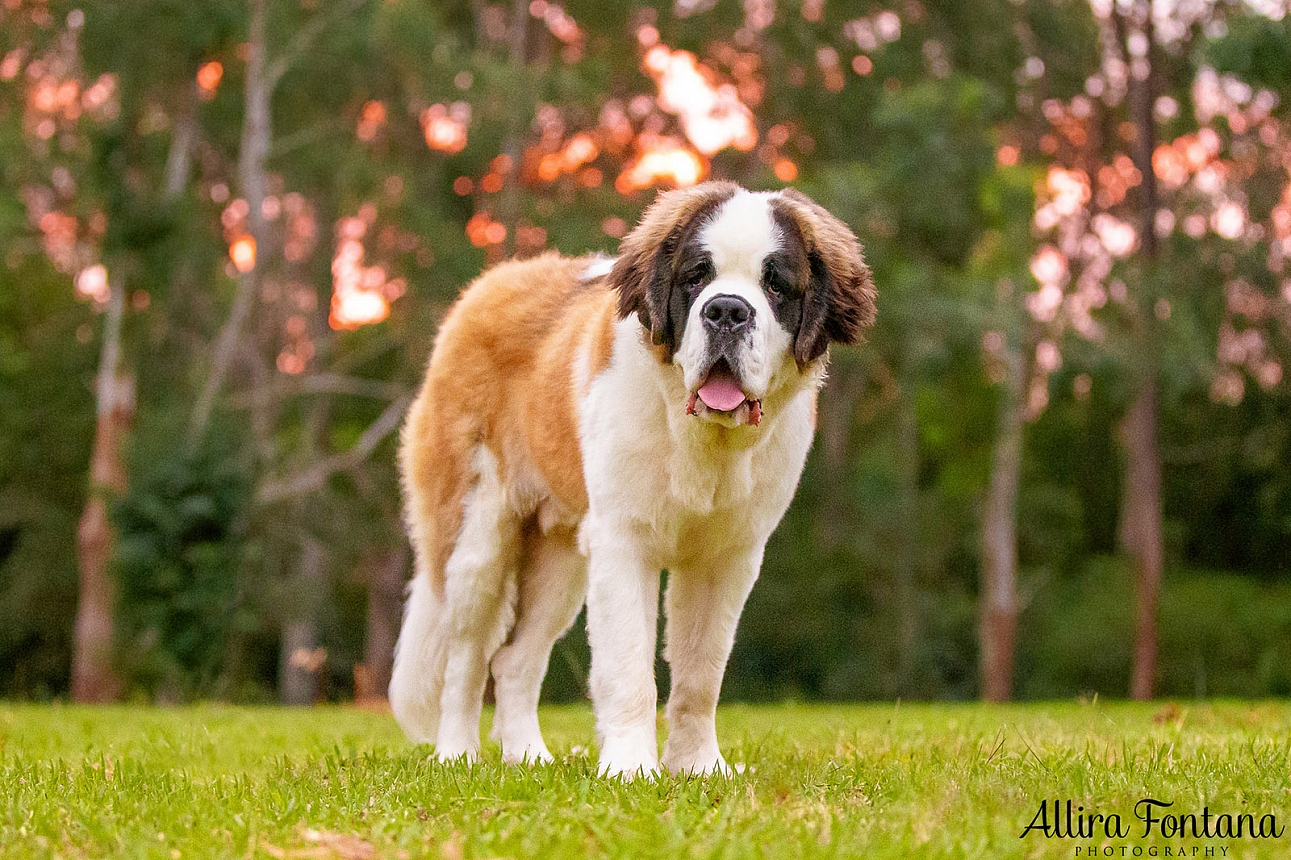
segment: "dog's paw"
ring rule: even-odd
[[[657,755],[652,755],[650,749],[633,749],[628,745],[620,745],[608,743],[601,749],[598,771],[601,776],[631,780],[638,777],[655,778],[660,774]]]
[[[652,779],[660,774],[657,738],[654,733],[655,728],[653,724],[644,730],[616,733],[604,736],[600,751],[598,771],[600,775],[630,780],[642,775]]]
[[[459,762],[474,764],[478,759],[479,755],[478,746],[445,743],[440,742],[435,749],[435,756],[440,762],[445,764]]]
[[[664,764],[668,771],[675,775],[685,774],[704,777],[714,775],[729,777],[734,773],[719,752],[716,756],[702,757],[695,757],[688,761],[671,760],[665,755]]]
[[[619,779],[626,782],[639,778],[656,779],[660,776],[660,771],[657,765],[649,765],[645,763],[635,764],[629,764],[602,761],[597,769],[600,776],[613,779]]]
[[[541,739],[534,743],[508,746],[504,742],[502,757],[503,762],[509,764],[546,764],[551,762],[555,759]]]

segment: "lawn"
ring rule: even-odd
[[[558,764],[533,769],[503,766],[492,744],[479,766],[441,766],[403,739],[391,717],[349,708],[288,709],[210,706],[176,709],[0,704],[0,857],[335,858],[723,857],[1012,858],[1105,856],[1289,857],[1291,833],[1278,838],[1164,837],[1159,826],[1145,839],[1134,806],[1146,796],[1175,804],[1154,814],[1209,812],[1212,829],[1220,814],[1276,817],[1279,830],[1291,821],[1291,703],[1126,704],[1074,702],[1007,706],[925,704],[728,706],[720,711],[719,728],[727,759],[742,772],[730,779],[671,778],[622,784],[596,778],[590,709],[576,706],[543,709],[544,728]],[[1078,810],[1121,816],[1127,836],[1076,838],[1023,832],[1047,801],[1050,825],[1065,821],[1067,799]]]

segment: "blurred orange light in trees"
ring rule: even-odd
[[[1189,174],[1188,162],[1185,156],[1171,144],[1162,144],[1156,148],[1152,156],[1153,171],[1167,189],[1177,189],[1187,181]]]
[[[256,241],[249,235],[243,235],[235,240],[229,247],[229,257],[239,272],[246,273],[254,269],[256,261]]]
[[[466,147],[467,139],[467,126],[470,116],[470,106],[460,102],[448,107],[442,104],[435,104],[426,109],[421,116],[424,136],[428,146],[433,149],[451,154],[457,153]]]
[[[545,0],[533,0],[529,5],[529,11],[532,16],[543,20],[550,32],[558,39],[567,46],[580,44],[584,35],[573,18],[565,12],[559,4]]]
[[[357,217],[342,218],[337,225],[338,246],[332,262],[333,292],[328,324],[335,329],[356,329],[362,326],[381,322],[389,316],[391,302],[403,294],[407,283],[402,279],[389,279],[385,268],[379,265],[364,266],[365,249],[363,239],[376,216],[375,207],[365,203]]]
[[[1090,199],[1090,183],[1087,175],[1081,170],[1068,171],[1058,166],[1054,166],[1049,169],[1046,179],[1047,188],[1051,196],[1052,204],[1060,216],[1073,214]]]
[[[655,81],[659,90],[658,103],[662,109],[679,116],[685,134],[701,153],[709,155],[729,146],[745,151],[751,150],[757,143],[758,137],[751,110],[741,101],[737,87],[729,83],[718,84],[712,71],[698,61],[694,54],[686,51],[674,51],[661,43],[649,48],[643,60],[643,68]]]
[[[1100,212],[1091,219],[1091,226],[1094,232],[1107,250],[1113,257],[1122,258],[1126,256],[1135,248],[1137,240],[1137,231],[1131,224],[1124,222],[1105,212]]]
[[[101,264],[95,264],[81,271],[75,279],[75,288],[78,293],[99,303],[107,302],[109,292],[107,275],[105,267]]]
[[[304,359],[296,354],[284,351],[277,357],[276,364],[279,370],[284,373],[291,375],[302,373],[306,368],[306,363]]]
[[[471,194],[474,187],[474,183],[469,177],[463,176],[459,176],[454,181],[452,186],[455,193],[460,196],[465,196]]]
[[[599,153],[599,148],[589,135],[582,133],[574,136],[567,144],[562,156],[563,167],[568,171],[572,171],[583,164],[594,160]]]
[[[1005,144],[999,147],[997,151],[997,159],[998,163],[1004,166],[1012,166],[1017,164],[1019,159],[1020,153],[1019,147]]]
[[[198,69],[196,80],[203,97],[209,99],[215,94],[224,72],[222,64],[216,60],[204,64]]]
[[[783,182],[791,182],[798,177],[798,167],[794,162],[786,158],[782,158],[775,163],[774,170],[776,177]]]
[[[21,69],[26,56],[26,50],[19,47],[8,52],[0,63],[0,80],[8,81],[16,77]]]
[[[544,181],[551,182],[560,177],[561,164],[561,160],[558,153],[550,153],[545,155],[540,159],[538,167],[538,176]]]
[[[683,187],[693,185],[700,181],[707,173],[707,164],[701,156],[676,138],[641,135],[642,151],[640,156],[626,167],[616,180],[615,187],[620,193],[625,194],[663,182]]]
[[[362,109],[356,132],[357,136],[361,141],[368,142],[372,141],[387,119],[387,111],[382,101],[372,100],[365,103]]]
[[[1236,239],[1242,236],[1246,225],[1246,214],[1243,208],[1237,203],[1230,201],[1218,207],[1212,217],[1212,227],[1219,236],[1226,239]]]
[[[333,329],[356,329],[364,325],[379,323],[387,318],[390,310],[388,302],[378,293],[367,291],[356,291],[344,294],[334,294],[331,314],[329,316],[329,323]]]
[[[561,150],[544,153],[537,161],[537,177],[544,182],[552,182],[564,175],[575,175],[582,166],[596,159],[600,154],[600,147],[590,134],[581,131],[568,140]],[[593,186],[600,183],[598,182],[589,183]]]
[[[478,212],[467,222],[466,231],[469,240],[474,246],[483,248],[489,245],[499,244],[505,241],[507,233],[506,226],[499,222],[493,220],[487,212]]]

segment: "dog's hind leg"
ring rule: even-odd
[[[466,495],[460,532],[445,567],[443,607],[441,617],[444,657],[439,727],[436,737],[436,754],[442,761],[463,757],[473,760],[478,754],[480,743],[480,720],[489,661],[505,639],[514,617],[520,524],[517,514],[509,505],[499,474],[497,460],[481,445],[475,454],[475,484]]]
[[[516,619],[510,639],[493,657],[492,670],[495,681],[496,709],[492,737],[501,743],[503,760],[514,763],[551,761],[552,757],[543,740],[538,722],[537,706],[552,647],[568,630],[584,603],[587,589],[587,561],[578,551],[573,530],[556,528],[544,535],[535,527],[527,539],[519,580],[519,594]]]

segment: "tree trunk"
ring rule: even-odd
[[[899,547],[895,576],[898,623],[898,645],[896,683],[896,695],[909,695],[915,667],[914,653],[918,632],[915,579],[918,562],[919,534],[918,522],[919,504],[919,427],[914,398],[915,382],[908,376],[903,387],[904,393],[898,404],[898,440],[901,462],[901,522],[899,526]]]
[[[511,160],[512,172],[506,181],[498,201],[498,219],[507,229],[507,240],[501,245],[490,248],[490,252],[502,257],[514,255],[519,247],[516,234],[518,225],[521,195],[520,179],[524,137],[532,116],[532,100],[528,94],[529,84],[526,74],[529,45],[528,36],[532,17],[528,0],[513,0],[509,32],[509,58],[519,90],[515,95],[515,108],[510,114],[509,123],[501,151]]]
[[[73,701],[87,703],[112,701],[119,693],[119,683],[112,666],[113,624],[115,589],[110,569],[113,535],[107,507],[108,495],[123,492],[126,486],[126,471],[123,456],[124,439],[134,415],[134,378],[120,368],[121,329],[124,312],[124,285],[111,285],[104,325],[103,345],[96,385],[96,429],[90,470],[89,497],[78,528],[79,600],[75,622],[71,693]]]
[[[301,541],[296,578],[292,592],[294,611],[284,625],[280,644],[279,693],[281,702],[286,705],[309,705],[318,700],[320,689],[319,679],[326,666],[326,653],[318,645],[317,609],[326,584],[325,557],[323,545],[312,536],[304,535]]]
[[[126,289],[123,283],[111,284],[104,325],[103,346],[96,386],[96,427],[92,454],[89,498],[78,527],[79,601],[75,625],[71,696],[76,702],[104,702],[116,699],[120,686],[112,667],[111,656],[114,633],[115,587],[110,569],[114,536],[107,505],[109,495],[121,495],[128,485],[123,446],[135,411],[135,382],[133,374],[122,368],[121,341]],[[189,92],[176,118],[161,195],[164,203],[174,202],[186,186],[191,172],[191,150],[196,137],[195,93]]]
[[[187,186],[191,175],[192,151],[196,141],[198,128],[197,113],[197,85],[195,79],[182,96],[174,121],[174,127],[165,170],[165,180],[163,188],[163,202],[172,202],[178,198]]]
[[[368,566],[368,591],[367,630],[362,685],[356,675],[356,700],[369,701],[383,699],[389,686],[395,646],[401,621],[404,586],[407,578],[408,552],[405,547],[389,552]]]
[[[858,395],[859,374],[848,371],[839,364],[835,364],[830,371],[829,384],[818,400],[817,429],[819,455],[830,478],[823,486],[822,499],[817,511],[814,538],[822,550],[832,550],[840,546],[852,532],[844,477],[848,471],[849,441]]]
[[[1161,466],[1157,443],[1158,385],[1153,327],[1153,291],[1159,247],[1155,233],[1157,195],[1152,156],[1155,146],[1154,108],[1156,88],[1155,43],[1151,0],[1135,0],[1133,11],[1137,31],[1143,36],[1147,49],[1137,61],[1129,49],[1130,36],[1124,17],[1111,7],[1124,60],[1131,72],[1127,97],[1136,132],[1132,151],[1133,161],[1142,178],[1137,194],[1141,254],[1144,264],[1143,300],[1139,305],[1137,336],[1142,359],[1142,381],[1124,423],[1126,463],[1120,530],[1121,545],[1134,565],[1136,604],[1135,642],[1130,697],[1141,700],[1153,697],[1157,670],[1157,622],[1163,566]]]
[[[221,390],[242,342],[243,329],[255,305],[261,272],[269,254],[268,237],[263,214],[263,206],[267,190],[266,164],[272,140],[270,106],[275,78],[267,71],[265,52],[266,0],[251,0],[251,16],[244,90],[244,121],[239,150],[238,175],[242,194],[248,205],[247,227],[255,245],[255,261],[251,269],[240,275],[230,314],[220,332],[213,350],[211,368],[200,393],[190,421],[189,436],[190,449],[198,446],[209,422],[216,398]]]
[[[318,672],[322,665],[317,659],[317,626],[312,618],[299,618],[288,622],[284,627],[281,640],[279,691],[281,704],[291,706],[304,706],[313,704],[316,700],[318,691]]]
[[[316,495],[299,497],[292,506],[297,532],[300,536],[294,576],[288,583],[288,608],[282,631],[280,662],[280,699],[286,705],[310,704],[319,699],[319,683],[326,661],[326,653],[318,644],[318,618],[326,597],[328,585],[327,556],[324,545],[311,531],[311,523],[318,521],[320,508],[324,507]],[[318,398],[303,417],[301,459],[307,462],[317,458],[329,422],[330,406],[327,398]]]
[[[1123,424],[1123,438],[1126,450],[1126,472],[1122,506],[1120,540],[1134,567],[1136,602],[1136,615],[1133,664],[1130,694],[1133,699],[1144,700],[1153,698],[1157,668],[1157,623],[1163,567],[1162,509],[1161,502],[1161,467],[1156,435],[1157,419],[1157,386],[1154,379],[1144,383],[1135,399]]]
[[[1011,699],[1017,613],[1017,502],[1023,447],[1023,413],[1025,393],[1025,361],[1021,353],[1010,351],[1004,389],[1001,394],[988,491],[983,511],[982,536],[982,578],[979,612],[979,637],[982,696],[986,701],[1001,702]]]

